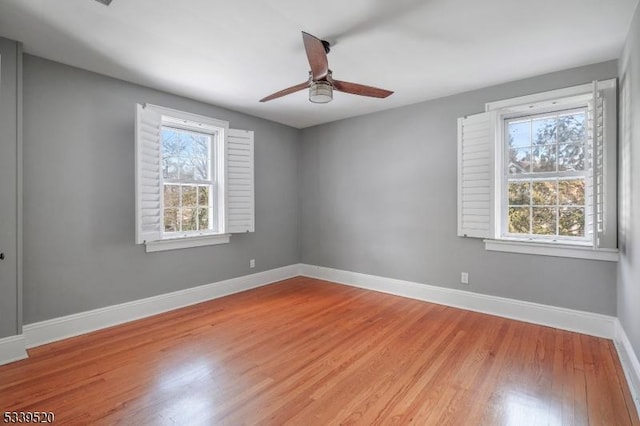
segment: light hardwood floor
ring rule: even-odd
[[[463,425],[640,425],[612,341],[306,278],[294,279],[29,350],[29,359],[0,367],[0,414],[4,411],[53,411],[59,424],[239,425],[243,424],[292,425],[372,424]]]

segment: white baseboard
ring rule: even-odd
[[[28,357],[25,346],[25,341],[24,336],[20,335],[6,337],[0,339],[0,365],[1,365],[20,360]]]
[[[288,266],[187,289],[112,306],[79,313],[27,325],[23,326],[23,333],[27,348],[33,347],[94,331],[115,325],[150,316],[258,287],[299,275],[299,265]]]
[[[619,320],[616,318],[615,325],[615,336],[613,340],[617,350],[632,396],[638,415],[640,415],[640,362],[637,357],[626,333]]]
[[[303,264],[300,267],[302,275],[381,292],[489,314],[585,334],[612,339],[615,333],[616,317],[534,303],[436,286],[322,267]]]

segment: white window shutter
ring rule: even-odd
[[[162,196],[161,185],[161,114],[149,107],[138,104],[137,108],[135,129],[136,157],[135,161],[136,167],[136,198],[135,202],[136,210],[136,243],[140,244],[161,239],[161,229],[162,223],[161,216]]]
[[[227,194],[227,221],[226,232],[231,233],[255,232],[254,184],[254,132],[245,130],[229,129],[227,141],[227,156],[226,160],[227,168],[227,180],[226,184]]]
[[[616,147],[617,133],[617,114],[616,110],[617,94],[615,79],[603,81],[594,81],[592,98],[589,104],[588,124],[589,160],[592,173],[588,182],[587,195],[592,202],[592,209],[587,220],[587,231],[593,238],[594,247],[615,249],[617,245],[616,200],[616,172],[617,152]]]
[[[494,238],[494,223],[495,213],[494,204],[495,146],[493,112],[486,112],[458,119],[458,236],[485,238]]]
[[[587,232],[593,237],[594,247],[599,247],[601,238],[604,228],[604,119],[603,97],[597,86],[597,82],[594,82],[593,95],[588,107],[587,135],[588,139],[588,161],[591,171],[587,186],[587,196],[592,204],[592,209],[587,218]]]

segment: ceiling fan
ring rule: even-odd
[[[332,72],[328,66],[327,54],[331,51],[329,42],[320,39],[303,31],[302,34],[304,46],[311,70],[307,81],[274,93],[260,100],[260,102],[264,102],[288,95],[304,89],[309,88],[309,101],[316,103],[327,103],[331,101],[333,97],[333,90],[363,96],[382,98],[390,96],[393,92],[387,90],[365,85],[337,80],[333,79]]]

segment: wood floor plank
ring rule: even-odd
[[[501,372],[508,360],[509,349],[515,337],[515,330],[508,320],[498,320],[498,334],[503,337],[496,340],[495,344],[489,349],[488,357],[486,365],[482,367],[481,371],[477,380],[469,389],[467,397],[468,401],[463,406],[468,407],[467,412],[452,419],[453,424],[481,424],[482,415],[486,410],[491,401],[492,392],[496,392],[495,384],[499,377]]]
[[[28,350],[31,358],[0,367],[0,411],[53,411],[57,424],[214,425],[266,424],[271,425],[415,425],[579,425],[640,425],[624,375],[612,341],[312,279],[300,277]]]

